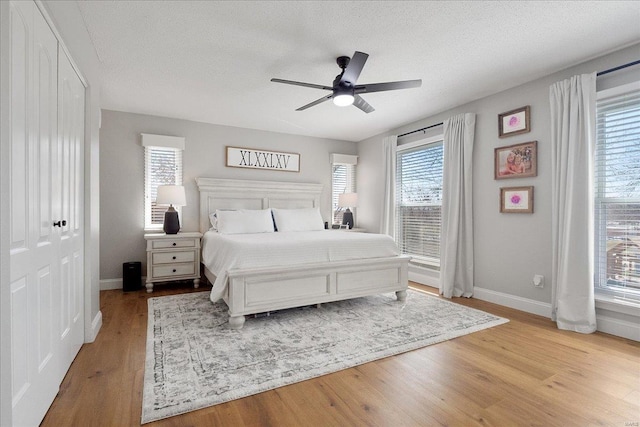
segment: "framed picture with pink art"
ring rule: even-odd
[[[519,134],[530,132],[530,106],[525,106],[498,115],[499,134],[499,138],[503,138]]]
[[[524,187],[506,187],[500,188],[500,213],[533,213],[533,203],[534,199],[533,190],[534,186],[528,186]]]
[[[495,148],[494,152],[495,162],[494,173],[495,179],[521,178],[524,177],[533,177],[537,176],[537,141],[530,141],[530,142]]]

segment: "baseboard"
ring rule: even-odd
[[[413,265],[409,264],[408,277],[409,280],[423,285],[439,288],[439,271],[431,270]]]
[[[473,297],[477,299],[494,303],[529,313],[539,315],[547,318],[551,318],[551,304],[528,299],[478,287],[474,287],[474,293]],[[640,324],[597,314],[596,319],[598,331],[609,334],[633,340],[640,341]]]
[[[100,280],[100,290],[107,290],[122,289],[123,287],[123,282],[122,278],[118,278],[116,279],[104,279]]]
[[[640,341],[640,325],[636,323],[614,318],[598,314],[596,319],[597,323],[597,330],[601,332],[617,336],[636,341]]]
[[[94,318],[91,323],[91,329],[88,334],[85,334],[85,343],[89,343],[94,342],[101,328],[102,324],[102,314],[99,310],[97,314]]]
[[[473,293],[473,297],[481,300],[490,302],[529,313],[538,315],[549,318],[551,317],[551,304],[537,301],[504,293],[482,288],[475,286]]]
[[[100,290],[108,290],[123,289],[123,278],[118,278],[116,279],[104,279],[100,280]],[[144,287],[146,280],[146,276],[142,276],[141,279],[142,286]]]

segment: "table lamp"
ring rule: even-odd
[[[338,206],[347,208],[343,214],[342,224],[348,224],[348,228],[352,229],[354,225],[354,221],[353,214],[349,208],[357,206],[358,198],[357,193],[344,193],[339,195]]]
[[[163,229],[166,234],[176,234],[179,232],[180,228],[178,213],[173,206],[186,206],[186,199],[184,187],[180,185],[162,185],[157,187],[156,205],[169,205],[169,209],[165,212]]]

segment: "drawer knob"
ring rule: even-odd
[[[176,272],[178,271],[175,269],[173,269],[174,274]]]
[[[172,246],[176,246],[176,245],[175,241],[172,245]]]
[[[175,260],[176,258],[176,256],[173,256],[172,259]]]

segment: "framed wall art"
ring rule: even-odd
[[[495,148],[494,153],[494,175],[495,179],[504,179],[513,178],[532,177],[537,176],[537,141],[530,141],[530,142]]]
[[[525,187],[506,187],[500,188],[500,213],[533,213],[533,203],[534,199],[533,192],[533,186],[529,186]]]
[[[530,106],[527,106],[509,111],[498,115],[499,134],[499,138],[503,138],[519,134],[530,132]]]
[[[226,148],[226,167],[233,167],[259,169],[293,172],[300,172],[300,154],[295,153],[268,151],[249,148],[243,148],[228,146]]]

